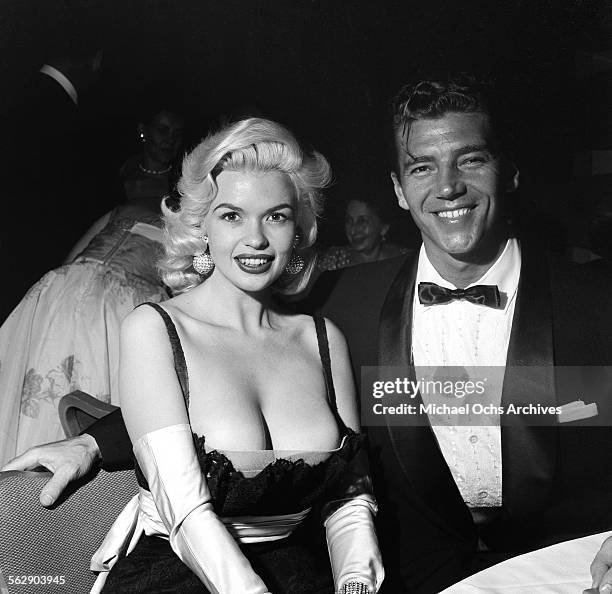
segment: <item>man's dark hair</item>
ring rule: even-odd
[[[468,73],[456,73],[435,79],[417,78],[402,87],[392,103],[392,124],[394,134],[400,131],[406,139],[414,121],[422,119],[437,119],[450,112],[467,113],[482,113],[488,115],[495,141],[507,148],[509,144],[508,132],[501,116],[500,101],[497,90],[492,81],[478,78]]]

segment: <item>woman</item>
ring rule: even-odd
[[[57,411],[58,401],[67,393],[79,389],[105,402],[118,403],[117,373],[119,354],[119,330],[121,321],[135,306],[146,301],[161,301],[169,297],[155,269],[155,260],[161,245],[160,215],[152,205],[134,204],[119,207],[96,224],[79,243],[68,263],[48,273],[30,289],[0,329],[0,462],[4,462],[33,446],[64,438]]]
[[[159,214],[152,205],[134,204],[118,207],[94,226],[68,263],[48,273],[29,290],[0,329],[0,462],[4,462],[33,446],[65,438],[56,409],[60,398],[72,390],[81,390],[103,401],[118,404],[117,370],[119,362],[119,327],[124,317],[140,303],[167,299],[168,295],[155,268],[155,261],[161,245]]]
[[[142,150],[128,159],[121,168],[120,175],[126,197],[130,200],[146,198],[161,197],[167,195],[176,181],[175,171],[176,159],[183,145],[184,123],[183,117],[179,114],[162,108],[150,117],[139,123],[137,127],[138,137],[142,146]]]
[[[166,255],[161,266],[165,281],[177,296],[160,306],[142,306],[129,315],[122,326],[120,374],[121,407],[134,448],[140,493],[123,512],[92,561],[92,568],[106,572],[118,556],[103,592],[148,592],[291,593],[376,592],[384,576],[371,517],[376,508],[363,465],[364,449],[359,434],[353,381],[344,336],[328,321],[289,313],[274,299],[274,292],[294,292],[308,280],[300,250],[315,242],[321,190],[330,177],[327,162],[319,153],[305,154],[289,131],[269,120],[251,118],[231,125],[205,139],[185,160],[179,187],[181,206],[176,213],[164,207]],[[324,538],[313,521],[323,513],[333,577]],[[107,577],[102,572],[93,591],[98,591]]]
[[[159,302],[169,297],[154,265],[161,254],[160,200],[170,189],[170,172],[182,145],[183,118],[179,115],[163,108],[138,128],[143,137],[143,152],[133,158],[132,163],[138,172],[141,164],[165,168],[163,175],[129,173],[130,169],[124,166],[123,179],[129,203],[116,208],[99,219],[81,238],[73,248],[61,267],[50,272],[31,288],[0,329],[0,464],[33,446],[65,438],[57,412],[58,403],[62,396],[74,390],[81,390],[105,402],[118,404],[118,388],[119,330],[121,321],[136,306],[147,301]]]
[[[395,244],[387,243],[386,236],[389,232],[390,224],[386,221],[379,205],[371,201],[360,199],[354,199],[348,202],[345,212],[345,231],[348,241],[348,246],[334,246],[325,251],[320,256],[316,267],[321,271],[330,270],[394,257],[405,253],[408,249]]]

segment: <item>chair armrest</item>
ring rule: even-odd
[[[117,409],[118,407],[101,401],[79,390],[76,390],[62,397],[59,402],[58,407],[58,412],[63,430],[67,437],[73,437],[80,434],[97,420]]]
[[[54,509],[48,509],[41,506],[38,499],[42,487],[51,476],[49,472],[11,471],[0,473],[0,591],[10,576],[26,577],[26,583],[19,585],[8,586],[8,592],[23,594],[79,594],[90,591],[95,576],[88,570],[91,556],[101,543],[111,525],[124,506],[138,490],[133,471],[110,473],[102,471],[81,481],[82,486],[68,494]],[[43,583],[56,575],[58,579],[49,583]]]

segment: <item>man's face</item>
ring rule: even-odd
[[[515,189],[518,182],[518,173],[505,175],[500,156],[492,148],[488,116],[481,113],[449,113],[438,119],[422,119],[412,122],[407,143],[400,130],[396,133],[396,145],[399,162],[398,173],[391,173],[399,205],[410,212],[421,233],[428,256],[432,261],[453,259],[470,262],[481,261],[503,241],[502,201],[505,194]]]

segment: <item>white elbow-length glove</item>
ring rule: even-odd
[[[329,553],[336,591],[343,592],[343,587],[348,592],[363,592],[374,593],[378,591],[384,579],[384,570],[374,526],[374,517],[377,511],[377,504],[370,494],[361,494],[347,501],[328,516],[324,523]],[[357,584],[363,584],[363,589],[358,589]],[[331,502],[336,505],[340,502]]]
[[[135,456],[146,479],[160,517],[168,531],[170,544],[175,553],[198,577],[213,594],[269,594],[267,587],[253,569],[236,542],[213,511],[210,493],[200,468],[194,446],[191,428],[187,423],[163,428],[146,434],[137,441],[134,447]]]
[[[349,462],[342,483],[331,496],[331,500],[326,503],[322,512],[336,592],[354,594],[377,593],[384,579],[384,568],[375,530],[374,521],[378,508],[373,495],[371,480],[369,476],[366,450],[363,446]]]

